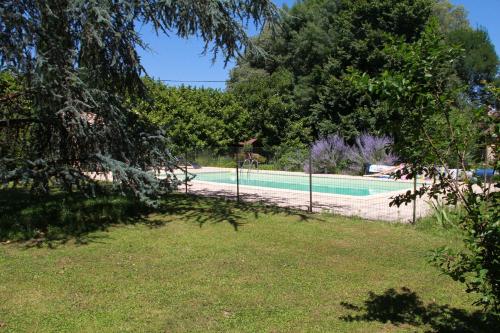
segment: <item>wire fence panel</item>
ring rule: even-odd
[[[390,177],[388,172],[381,172],[384,168],[391,172],[398,166],[379,166],[373,169],[341,174],[334,168],[328,168],[312,160],[311,151],[306,149],[288,150],[285,154],[278,151],[267,151],[263,148],[242,146],[243,147],[223,147],[213,150],[191,150],[185,153],[185,172],[190,183],[184,188],[186,192],[200,195],[222,197],[230,199],[268,204],[317,212],[328,212],[348,216],[358,216],[366,219],[410,222],[429,213],[429,204],[423,199],[419,199],[412,203],[398,207],[389,205],[394,196],[415,190],[424,184],[425,180],[396,180]],[[366,171],[374,175],[365,175]]]
[[[236,169],[236,158],[234,149],[230,148],[217,151],[200,150],[188,152],[188,171],[190,180],[188,189],[189,193],[199,194],[207,196],[214,196],[223,197],[231,199],[238,199],[238,190],[237,192],[238,183]]]

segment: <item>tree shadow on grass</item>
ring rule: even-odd
[[[237,201],[229,199],[223,199],[215,197],[206,197],[195,195],[176,195],[166,198],[164,203],[158,212],[165,215],[179,215],[186,219],[198,223],[200,227],[207,223],[219,223],[223,222],[228,223],[237,231],[239,227],[244,225],[250,215],[257,219],[261,214],[272,215],[282,214],[290,216],[292,215],[298,217],[300,221],[305,221],[311,218],[311,215],[299,210],[280,207],[273,205],[267,205],[261,202],[257,203],[238,203]]]
[[[462,309],[454,308],[447,305],[440,305],[433,303],[425,305],[416,293],[405,287],[398,291],[392,288],[387,290],[380,294],[370,292],[368,297],[363,306],[354,305],[343,301],[341,305],[347,309],[358,312],[356,314],[339,317],[343,320],[348,322],[359,321],[375,321],[383,323],[391,323],[396,326],[405,325],[409,325],[421,328],[429,332],[441,332],[445,333],[452,332],[496,332],[500,326],[500,322],[499,318],[479,312],[470,313]]]
[[[239,204],[235,201],[181,194],[172,194],[165,196],[159,207],[155,208],[148,207],[134,198],[108,193],[103,193],[94,198],[89,198],[77,193],[69,195],[65,193],[55,193],[42,197],[34,197],[24,190],[0,190],[0,242],[22,242],[27,246],[44,246],[55,247],[72,239],[78,244],[85,244],[100,241],[105,236],[101,234],[97,235],[95,231],[106,231],[110,226],[142,223],[152,228],[160,227],[174,220],[166,219],[169,215],[175,219],[194,221],[201,226],[207,223],[228,223],[236,230],[245,223],[244,219],[252,215],[257,218],[261,214],[285,214],[298,216],[300,220],[307,220],[310,216],[304,212],[259,204]]]
[[[95,235],[94,232],[107,230],[110,226],[120,224],[145,223],[145,215],[150,211],[147,207],[136,200],[132,198],[109,193],[102,193],[94,198],[90,198],[78,193],[71,194],[56,192],[42,197],[31,195],[28,191],[21,189],[0,190],[0,242],[22,242],[28,247],[47,245],[51,248],[73,239],[78,244],[84,244],[102,239],[104,235]]]

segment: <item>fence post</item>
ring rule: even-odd
[[[185,164],[185,192],[187,195],[188,191],[188,182],[187,184],[188,176],[188,170],[187,172],[188,167],[188,163],[187,159],[188,157],[188,153],[186,149],[185,151],[185,157],[184,155],[185,161],[184,160]]]
[[[413,191],[415,196],[413,200],[413,213],[412,224],[415,224],[416,222],[416,203],[417,199],[416,197],[417,179],[417,175],[415,172],[414,177]]]
[[[237,148],[236,151],[236,171],[237,189],[237,200],[238,204],[240,202],[239,187],[239,153]]]
[[[313,203],[312,200],[312,151],[311,153],[312,149],[310,147],[309,150],[309,209],[308,209],[311,214],[312,212]]]
[[[488,180],[487,177],[487,171],[486,171],[488,167],[488,146],[486,143],[485,152],[485,156],[484,163],[485,163],[483,167],[484,173],[484,184],[486,184]]]

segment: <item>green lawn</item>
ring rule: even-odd
[[[427,251],[441,245],[459,246],[452,233],[427,228],[397,225],[326,215],[315,215],[250,205],[237,206],[233,202],[176,195],[169,197],[162,208],[145,218],[135,217],[126,219],[103,210],[92,218],[93,230],[74,227],[62,237],[47,237],[47,233],[38,234],[39,241],[9,242],[6,235],[15,235],[14,227],[8,225],[8,219],[20,219],[11,224],[26,223],[27,216],[47,209],[17,207],[15,212],[6,208],[12,197],[3,195],[0,224],[4,231],[0,254],[0,332],[235,332],[421,332],[489,331],[477,319],[472,296],[464,293],[463,286],[442,275],[425,261]],[[65,217],[81,216],[77,208],[67,211]],[[62,216],[51,215],[57,225]],[[111,217],[123,223],[113,226]],[[57,235],[65,234],[59,225]]]

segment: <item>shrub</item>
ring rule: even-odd
[[[233,157],[229,152],[223,153],[217,153],[210,151],[203,151],[197,154],[191,161],[196,163],[203,167],[235,167],[236,163],[235,156]]]
[[[255,160],[259,163],[266,163],[267,160],[266,157],[261,155],[257,153],[249,152],[250,153],[244,152],[240,152],[235,155],[235,156],[240,162],[241,163],[250,157],[254,160]]]
[[[392,165],[397,162],[398,157],[391,152],[389,147],[393,145],[393,141],[390,137],[384,136],[379,137],[365,133],[356,138],[355,145],[349,147],[347,154],[347,158],[349,161],[349,169],[353,172],[360,174],[363,174],[366,164],[377,164]]]
[[[335,173],[340,171],[347,166],[347,153],[349,149],[343,138],[336,134],[334,135],[330,135],[324,138],[318,140],[311,146],[312,173]],[[304,172],[309,172],[310,167],[308,160],[304,166]]]
[[[278,170],[291,171],[301,171],[304,167],[304,163],[308,158],[309,152],[309,148],[303,143],[298,140],[293,140],[282,143],[274,152],[274,162],[275,166]]]
[[[477,293],[479,297],[474,304],[482,306],[484,310],[498,316],[500,311],[500,183],[485,183],[480,177],[476,178],[465,176],[463,180],[452,177],[446,168],[444,173],[428,163],[446,165],[446,161],[456,159],[459,165],[465,166],[467,162],[466,158],[470,145],[476,141],[476,133],[462,137],[463,131],[452,126],[450,109],[455,108],[457,90],[452,93],[430,94],[426,92],[421,94],[426,98],[424,106],[431,106],[428,112],[440,113],[448,125],[443,127],[445,135],[426,132],[422,140],[416,140],[413,146],[409,146],[407,151],[413,150],[416,162],[400,171],[398,175],[412,178],[421,173],[433,180],[426,186],[422,186],[419,190],[396,196],[391,205],[407,204],[424,195],[433,200],[439,199],[444,200],[444,205],[451,207],[459,206],[462,212],[455,224],[463,243],[463,247],[459,249],[444,247],[434,250],[429,260],[450,277],[465,284],[467,292]],[[490,163],[493,170],[500,170],[500,139],[497,134],[500,127],[500,118],[496,112],[490,112],[485,105],[473,111],[473,123],[482,124],[477,129],[483,141],[481,148],[492,147]],[[420,131],[425,131],[426,114],[419,113],[410,121],[415,127],[414,137],[418,137]],[[500,102],[500,89],[493,85],[486,85],[486,92],[491,94],[494,102]],[[446,136],[450,140],[448,145],[435,145],[436,140]],[[421,91],[421,82],[408,84],[412,91]],[[430,158],[421,154],[431,148]],[[412,98],[407,104],[412,104],[416,101]],[[401,102],[398,97],[397,104]]]

